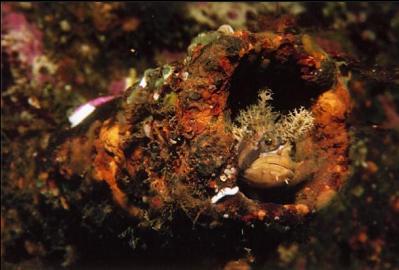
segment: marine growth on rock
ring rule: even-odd
[[[54,152],[55,167],[66,179],[79,175],[94,183],[103,182],[108,185],[115,203],[144,226],[156,223],[160,230],[176,212],[183,211],[193,220],[210,225],[228,219],[248,223],[258,220],[263,222],[286,223],[297,222],[310,213],[325,206],[346,180],[348,136],[345,124],[345,118],[350,109],[350,98],[334,61],[313,42],[310,36],[303,34],[294,35],[290,33],[280,34],[269,32],[227,31],[225,26],[220,30],[202,34],[189,46],[188,55],[183,61],[146,71],[140,82],[127,90],[111,113],[104,118],[85,121],[76,128],[81,133],[68,137]],[[81,151],[75,152],[78,143]]]

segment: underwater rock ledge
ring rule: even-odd
[[[124,96],[98,110],[94,115],[73,129],[73,135],[68,136],[52,153],[52,170],[47,179],[60,177],[66,182],[73,180],[90,185],[105,183],[116,205],[125,210],[127,215],[136,219],[141,226],[162,229],[163,224],[172,221],[175,211],[183,211],[195,223],[213,227],[224,223],[224,219],[247,223],[256,222],[286,224],[301,222],[303,218],[327,205],[346,181],[348,173],[348,150],[349,138],[345,120],[351,108],[350,96],[336,64],[307,34],[279,34],[270,32],[252,33],[245,31],[234,31],[228,26],[222,26],[219,30],[199,35],[189,47],[187,57],[182,61],[146,71],[141,81],[124,92]],[[285,126],[293,134],[301,127],[303,119],[297,118],[299,110],[306,110],[312,118],[311,128],[301,136],[290,142],[281,139],[275,130],[267,130],[244,142],[234,137],[234,127],[239,128],[236,117],[258,101],[260,89],[270,89],[272,97],[268,108],[276,114],[278,119],[291,117],[292,123],[287,120]],[[268,172],[272,171],[279,185],[251,185],[245,178],[245,171],[258,159],[255,178],[262,182]],[[260,144],[266,142],[270,143],[268,150],[259,150]],[[277,119],[273,117],[271,124],[276,124]],[[240,160],[246,158],[246,166]],[[262,155],[270,158],[259,159]]]

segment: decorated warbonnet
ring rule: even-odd
[[[347,148],[349,143],[345,120],[350,108],[350,97],[335,62],[307,35],[279,34],[269,32],[255,33],[244,31],[234,32],[231,27],[223,26],[218,31],[202,34],[194,40],[184,61],[146,71],[140,82],[128,89],[113,109],[114,113],[88,120],[74,128],[82,133],[68,138],[57,148],[54,158],[57,170],[67,179],[79,175],[89,181],[106,183],[117,206],[126,210],[126,214],[137,219],[141,225],[160,229],[174,218],[175,212],[185,212],[195,223],[214,226],[228,219],[248,223],[256,221],[287,224],[300,221],[305,216],[327,205],[346,180],[348,168]]]
[[[302,107],[295,109],[287,115],[281,115],[273,111],[268,101],[272,99],[270,91],[262,91],[259,95],[259,103],[251,106],[246,110],[241,111],[237,121],[239,125],[233,125],[233,133],[238,141],[238,166],[243,172],[242,177],[251,185],[261,188],[266,188],[284,185],[293,185],[303,180],[305,176],[295,173],[301,162],[295,162],[292,158],[291,154],[293,146],[312,129],[314,120],[310,112]]]

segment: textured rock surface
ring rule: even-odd
[[[197,4],[161,6],[154,4],[136,6],[123,3],[104,3],[61,5],[18,3],[2,5],[2,116],[2,266],[47,269],[53,266],[101,267],[160,266],[166,263],[172,267],[192,268],[198,262],[200,268],[232,267],[293,268],[315,267],[320,268],[365,267],[378,269],[395,267],[397,260],[397,167],[398,161],[397,138],[397,67],[393,66],[397,57],[397,9],[396,5],[345,4],[226,4],[211,3],[201,6],[202,16],[191,13]],[[258,158],[259,151],[250,149],[241,167],[238,142],[232,131],[238,115],[257,102],[259,91],[266,88],[273,92],[272,109],[284,116],[303,105],[314,117],[314,127],[306,136],[292,142],[289,158],[263,158],[261,168],[274,165],[291,167],[293,186],[281,185],[275,188],[246,185],[242,171]],[[70,129],[68,118],[81,103],[94,110],[85,121]],[[230,23],[239,32],[226,25],[216,31],[201,34],[189,46],[188,39],[210,26]],[[147,69],[159,62],[163,63],[157,69]],[[301,166],[288,165],[288,159]],[[347,116],[353,107],[352,118]]]

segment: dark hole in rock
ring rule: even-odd
[[[244,109],[250,105],[257,103],[258,95],[259,90],[267,88],[273,92],[271,104],[275,110],[285,114],[290,110],[303,106],[308,109],[314,100],[320,93],[320,89],[317,89],[316,86],[308,84],[301,78],[300,67],[293,57],[286,59],[287,61],[282,63],[273,55],[265,57],[261,53],[257,54],[252,54],[244,56],[232,77],[228,102],[228,105],[231,110],[231,119],[235,119],[238,115],[240,110]]]
[[[238,183],[241,192],[246,196],[251,199],[266,203],[286,204],[290,204],[295,202],[296,194],[303,188],[304,182],[294,186],[283,185],[283,186],[264,189],[253,187],[247,184],[244,179],[241,178]]]

